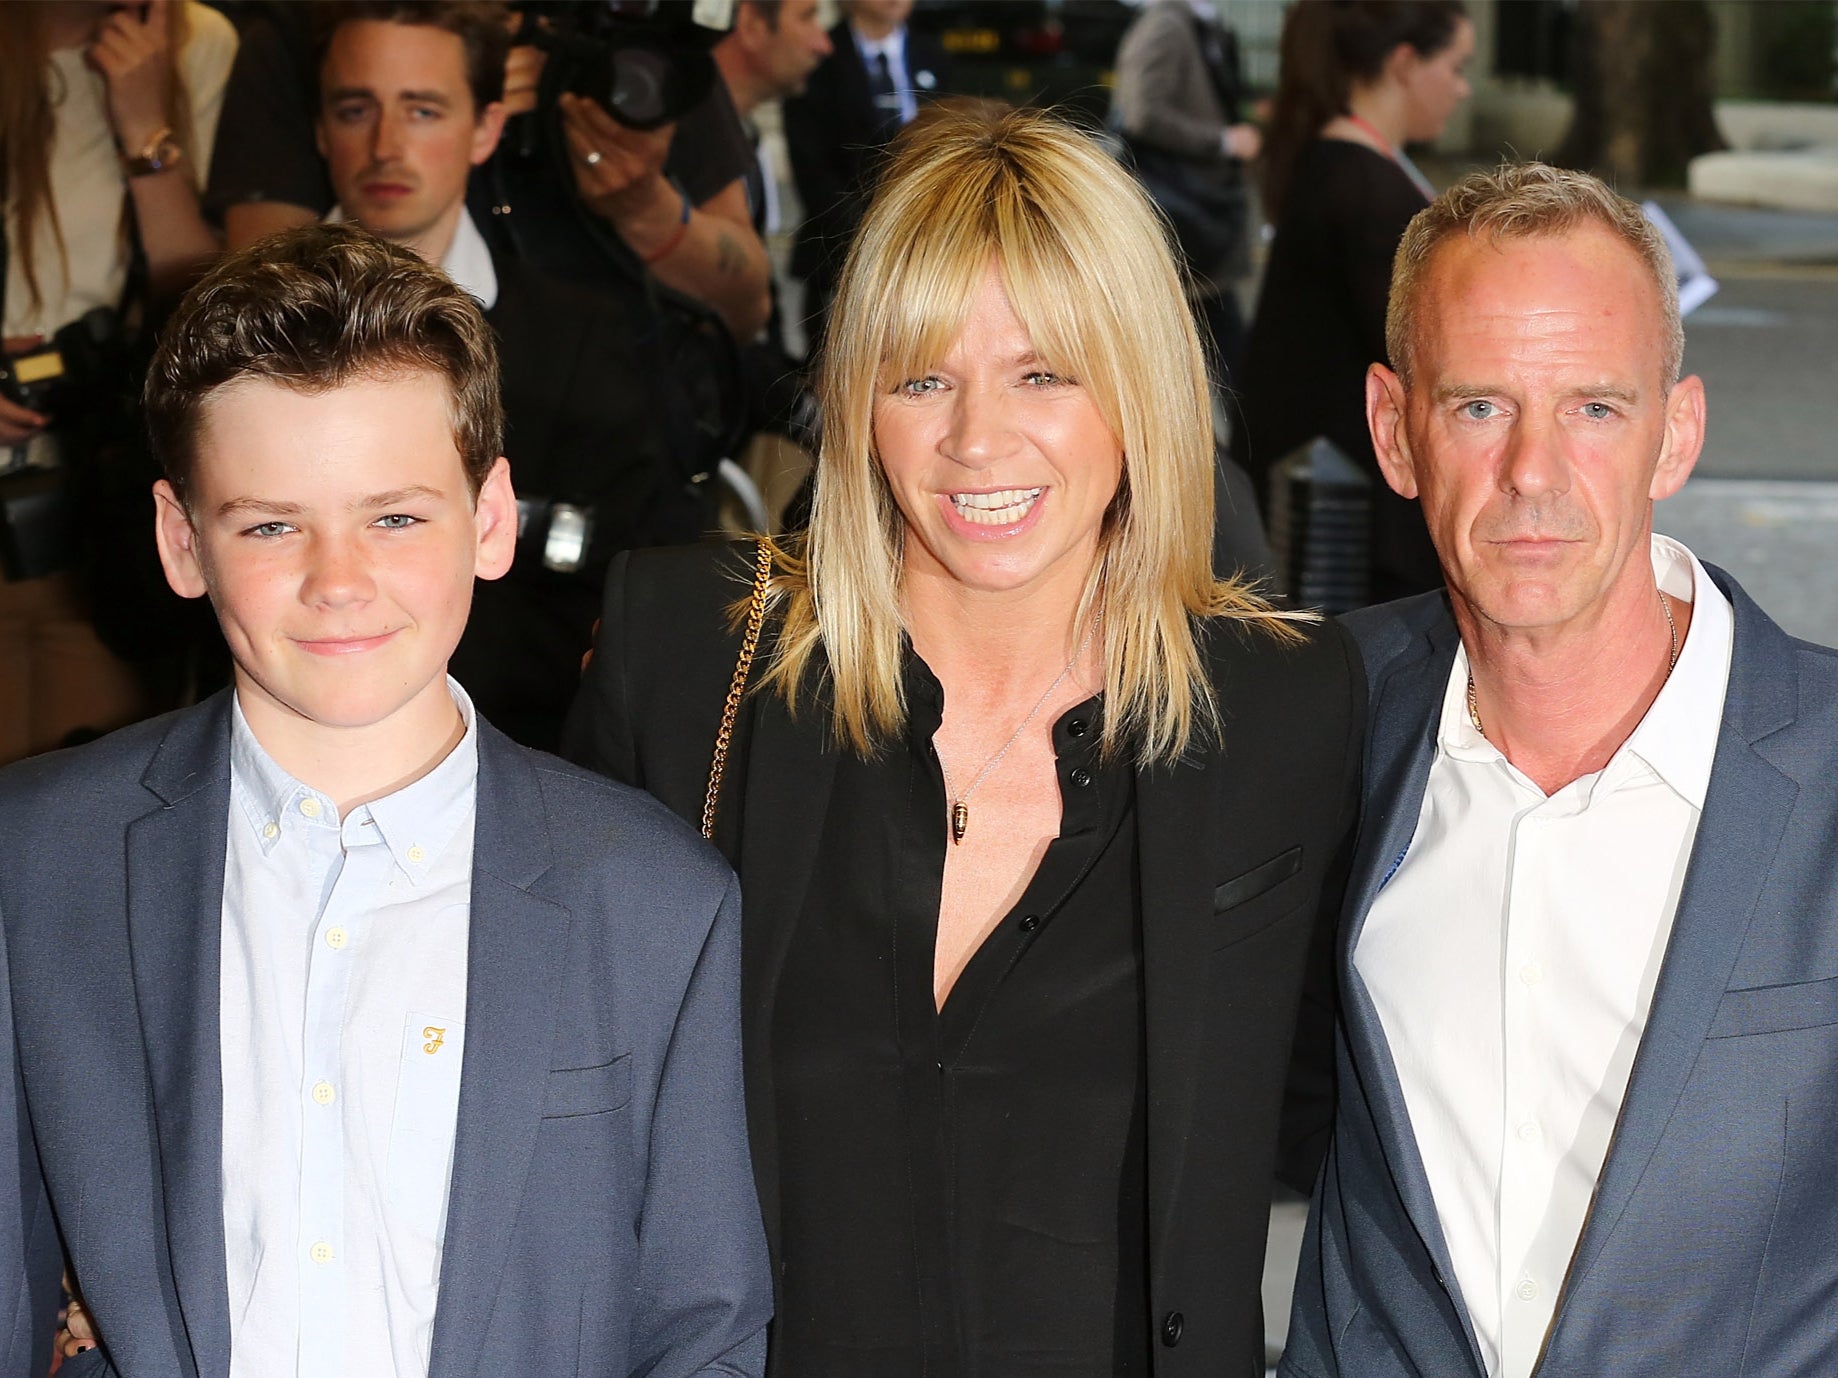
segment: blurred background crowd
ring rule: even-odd
[[[1361,402],[1365,366],[1382,358],[1390,257],[1408,219],[1465,167],[1526,155],[1593,170],[1666,208],[1726,284],[1692,333],[1689,367],[1725,370],[1737,387],[1713,392],[1753,443],[1728,444],[1737,506],[1679,516],[1751,535],[1755,557],[1792,546],[1809,511],[1766,480],[1817,478],[1832,390],[1795,382],[1828,366],[1838,200],[1838,6],[1829,0],[1015,0],[524,0],[214,0],[13,0],[0,6],[0,177],[5,183],[0,459],[0,765],[195,699],[224,683],[228,667],[208,615],[167,592],[151,544],[150,470],[134,399],[161,318],[205,266],[275,230],[324,218],[349,219],[438,263],[482,302],[499,337],[521,540],[511,577],[483,586],[453,670],[488,717],[525,743],[553,748],[589,642],[602,574],[618,549],[795,525],[808,503],[819,416],[807,389],[839,271],[887,144],[940,98],[1050,104],[1077,116],[1137,173],[1186,259],[1191,303],[1212,349],[1218,436],[1219,562],[1253,569],[1298,600],[1338,609],[1435,586],[1436,566],[1416,510],[1378,485]],[[1752,417],[1791,390],[1799,421]]]

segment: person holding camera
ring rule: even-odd
[[[0,377],[0,764],[56,746],[75,731],[109,729],[136,719],[150,706],[140,675],[105,645],[94,626],[97,614],[145,634],[149,622],[134,609],[157,573],[150,538],[150,500],[134,469],[139,425],[127,398],[150,319],[218,249],[198,199],[236,40],[228,21],[202,4],[165,0],[125,6],[92,0],[0,6],[0,158],[8,210],[0,252],[4,284],[4,363]],[[99,600],[98,571],[105,566],[114,577]]]
[[[475,188],[479,210],[490,204],[493,222],[517,219],[499,245],[559,277],[620,289],[646,276],[709,307],[738,341],[752,338],[768,318],[769,264],[747,212],[744,179],[753,157],[727,94],[715,80],[700,29],[653,4],[592,6],[531,3],[517,7],[517,41],[509,49],[503,75],[504,116],[514,123],[504,149],[482,169]],[[240,248],[273,231],[312,222],[331,206],[334,194],[314,154],[314,7],[269,4],[251,18],[226,99],[230,131],[211,182],[209,201],[222,218],[230,248]],[[551,54],[560,48],[568,59],[607,43],[640,46],[700,77],[687,85],[694,98],[679,101],[651,129],[637,129],[611,116],[599,100],[564,90],[573,60],[550,71]],[[342,5],[316,6],[320,21],[335,24],[345,12]],[[684,83],[666,72],[663,84],[680,91]]]
[[[469,171],[492,155],[504,126],[503,75],[509,38],[500,5],[451,0],[358,0],[341,5],[321,47],[317,138],[338,203],[329,217],[351,221],[437,265],[481,304],[500,342],[501,381],[507,416],[506,448],[520,511],[521,538],[508,577],[480,586],[453,672],[493,723],[525,745],[554,749],[587,650],[605,566],[614,551],[636,545],[693,541],[711,520],[702,485],[692,484],[650,402],[666,381],[610,304],[489,249],[465,201]]]

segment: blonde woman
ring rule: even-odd
[[[752,682],[734,717],[713,836],[742,876],[747,1089],[756,1173],[780,1286],[773,1361],[783,1376],[1146,1374],[1156,1348],[1179,1346],[1181,1371],[1250,1373],[1263,1365],[1259,1288],[1267,1206],[1298,1012],[1306,1008],[1308,1053],[1326,1052],[1325,933],[1355,806],[1364,680],[1349,643],[1333,625],[1285,616],[1210,570],[1212,442],[1203,358],[1159,221],[1131,180],[1085,134],[1041,113],[941,108],[903,134],[842,274],[821,379],[826,426],[809,536],[771,551],[769,604]],[[574,753],[698,819],[739,648],[755,546],[634,555],[613,566],[596,655],[570,725]],[[1287,1164],[1305,1180],[1320,1149],[1319,1095],[1296,1112]]]

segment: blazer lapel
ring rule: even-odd
[[[1566,1297],[1586,1278],[1627,1205],[1685,1088],[1724,994],[1798,794],[1798,786],[1757,753],[1753,744],[1794,721],[1798,695],[1793,652],[1786,635],[1737,589],[1728,588],[1735,613],[1733,652],[1723,720],[1706,798],[1666,952],[1609,1153],[1566,1283]]]
[[[827,749],[829,704],[822,694],[805,694],[795,721],[775,694],[755,693],[751,737],[745,745],[746,774],[737,863],[745,897],[742,930],[742,1000],[750,1125],[762,1213],[771,1239],[777,1241],[777,1153],[773,1122],[770,1042],[776,986],[807,891],[834,779],[838,751]]]
[[[445,1242],[430,1366],[430,1378],[464,1378],[473,1375],[517,1218],[543,1109],[555,1017],[570,920],[567,909],[528,891],[551,863],[540,788],[522,751],[488,726],[481,725],[467,980],[466,1037]]]
[[[1173,1213],[1180,1194],[1198,1069],[1191,1034],[1202,1022],[1200,1006],[1206,996],[1210,967],[1205,946],[1212,930],[1192,917],[1210,914],[1215,874],[1194,863],[1193,839],[1217,837],[1221,824],[1219,752],[1207,752],[1168,766],[1139,771],[1136,781],[1144,970],[1149,1219],[1152,1278],[1161,1277],[1163,1249],[1173,1233]]]
[[[1442,1278],[1453,1279],[1454,1270],[1394,1062],[1374,1000],[1354,964],[1356,946],[1371,907],[1412,844],[1435,752],[1440,708],[1460,638],[1446,615],[1403,654],[1375,687],[1371,707],[1361,834],[1349,882],[1340,953],[1342,1015],[1361,1094],[1371,1114],[1393,1183],[1420,1240]],[[1452,1283],[1449,1292],[1462,1319],[1477,1373],[1484,1370],[1467,1307]],[[1353,1088],[1342,1088],[1343,1103]]]
[[[229,799],[228,693],[175,720],[142,781],[166,806],[135,821],[128,829],[128,938],[133,980],[150,1076],[169,1254],[185,1335],[197,1373],[205,1378],[228,1374],[230,1341],[222,1203],[222,1112],[219,1008],[221,917]]]

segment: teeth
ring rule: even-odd
[[[1033,488],[1001,490],[989,493],[955,493],[950,495],[955,509],[962,518],[975,524],[996,525],[1014,524],[1024,518],[1044,490],[1038,486]]]

